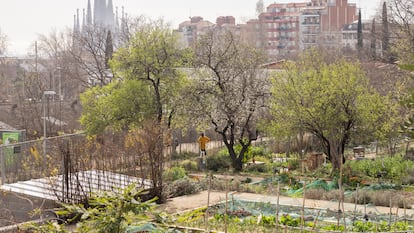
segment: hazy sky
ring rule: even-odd
[[[73,17],[78,7],[80,10],[80,16],[82,19],[82,9],[86,8],[87,0],[0,0],[0,28],[2,32],[8,36],[9,46],[9,54],[25,54],[32,49],[30,47],[36,39],[38,34],[47,34],[54,29],[60,30],[73,27]],[[218,16],[231,15],[236,18],[236,23],[241,23],[255,17],[256,0],[145,0],[113,0],[114,7],[119,5],[119,14],[121,14],[121,6],[125,6],[125,12],[132,16],[144,15],[153,18],[163,18],[175,27],[181,22],[187,20],[189,16],[201,16],[205,19],[214,22]],[[356,3],[362,10],[363,18],[369,18],[377,12],[382,0],[349,0],[350,3]],[[306,2],[309,0],[277,0],[276,3],[289,2]],[[264,0],[265,6],[275,2],[275,0]]]

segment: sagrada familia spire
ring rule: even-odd
[[[87,5],[86,12],[83,8],[83,16],[82,29],[93,26],[96,27],[102,27],[109,30],[114,31],[118,30],[119,26],[117,22],[119,22],[118,16],[118,12],[114,13],[113,0],[95,0],[93,4],[93,14],[92,11],[92,7],[91,0],[88,0]],[[74,16],[74,32],[80,32],[81,30],[79,11],[79,8]]]

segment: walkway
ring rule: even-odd
[[[160,208],[168,213],[175,213],[202,207],[207,205],[208,195],[208,191],[203,191],[197,194],[178,197],[168,200],[166,204],[162,204]],[[277,196],[248,193],[232,192],[234,193],[228,194],[228,199],[233,198],[239,200],[255,201],[260,202],[276,204],[277,202]],[[305,207],[317,209],[327,209],[337,211],[338,209],[338,202],[306,199],[305,202]],[[382,214],[387,215],[391,212],[389,207],[374,206],[366,205],[356,205],[356,212],[374,214]],[[303,203],[303,198],[295,198],[283,196],[279,196],[279,204],[282,205],[297,206],[301,207]],[[212,205],[226,200],[226,193],[222,192],[212,191],[210,194],[210,205]],[[414,219],[414,209],[398,209],[398,215],[403,216],[405,211],[406,218]],[[355,204],[351,203],[344,203],[345,212],[352,213],[355,209]],[[397,208],[392,208],[393,215],[397,214]]]

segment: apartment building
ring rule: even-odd
[[[266,12],[261,13],[257,22],[264,31],[264,47],[268,52],[270,56],[284,57],[292,53],[293,54],[299,52],[299,27],[300,29],[299,19],[302,11],[307,5],[307,3],[291,3],[285,4],[275,3],[270,5],[266,8]]]
[[[201,16],[197,22],[187,21],[181,24],[179,28],[184,40],[190,44],[194,44],[197,36],[205,27],[234,28],[244,41],[248,42],[256,47],[265,49],[271,57],[280,59],[288,57],[311,47],[322,46],[328,49],[337,49],[342,46],[343,30],[344,25],[348,25],[357,20],[357,11],[356,4],[348,3],[348,0],[312,0],[307,2],[289,3],[274,3],[269,5],[263,13],[259,14],[258,18],[249,20],[244,24],[236,24],[234,18],[230,16],[217,17],[216,25],[203,23]]]
[[[211,22],[203,19],[202,17],[198,16],[192,16],[194,17],[190,17],[190,19],[179,24],[179,28],[175,31],[180,37],[180,42],[181,46],[186,47],[192,47],[196,46],[197,38],[215,25]]]

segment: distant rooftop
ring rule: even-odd
[[[5,123],[0,121],[0,130],[16,130],[16,129],[9,125]]]

